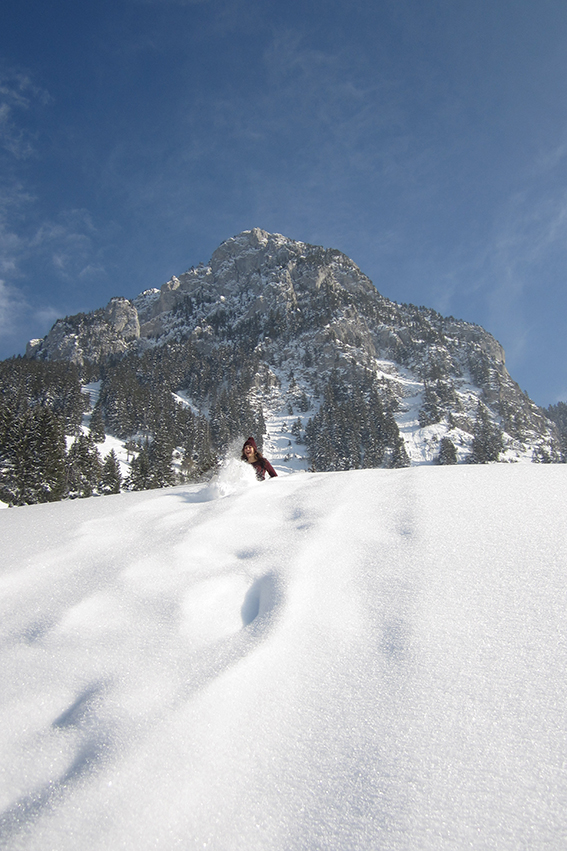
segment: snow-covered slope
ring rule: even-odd
[[[434,467],[294,475],[257,483],[248,468],[231,460],[212,484],[0,511],[2,550],[0,585],[2,688],[0,692],[0,846],[15,851],[131,850],[296,851],[307,849],[561,849],[567,845],[567,623],[567,469],[563,466],[517,465]]]

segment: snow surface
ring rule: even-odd
[[[561,849],[567,847],[567,467],[559,465],[423,466],[406,469],[289,475],[258,484],[247,466],[230,460],[213,483],[0,511],[2,562],[0,570],[0,847],[38,851],[89,849],[211,849],[215,851],[321,849]]]

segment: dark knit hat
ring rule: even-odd
[[[243,450],[244,452],[244,447],[248,445],[252,446],[255,452],[257,451],[257,445],[254,438],[251,436],[246,439],[246,440],[243,446]]]

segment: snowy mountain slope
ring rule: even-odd
[[[252,398],[277,416],[285,415],[290,403],[289,381],[293,378],[295,393],[320,401],[329,382],[350,388],[375,386],[385,409],[394,416],[412,463],[429,462],[438,455],[440,438],[450,436],[461,461],[470,454],[479,402],[486,406],[491,422],[503,432],[502,461],[532,460],[534,452],[546,460],[559,460],[555,427],[520,389],[507,372],[503,349],[487,331],[473,324],[440,315],[424,307],[397,304],[382,296],[355,263],[339,251],[310,245],[255,228],[225,241],[214,253],[208,265],[201,265],[132,300],[114,298],[104,310],[59,320],[44,340],[31,342],[28,357],[66,360],[79,365],[106,362],[124,352],[137,353],[189,344],[203,357],[223,346],[237,346],[236,367],[246,353],[256,359],[256,386],[249,391]],[[218,388],[218,381],[209,388],[209,397],[197,407],[207,407]],[[279,393],[279,408],[273,398],[287,383],[287,391]],[[175,385],[175,393],[183,393],[187,388]]]
[[[564,466],[506,465],[359,471],[288,476],[257,484],[248,467],[229,461],[214,483],[1,511],[0,626],[3,684],[0,694],[0,846],[11,851],[205,848],[217,851],[327,849],[558,849],[567,841],[567,686],[564,673],[567,665],[567,471]]]

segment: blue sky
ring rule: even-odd
[[[0,50],[0,358],[24,351],[27,339],[44,335],[56,318],[102,306],[114,295],[134,296],[204,261],[223,240],[253,226],[344,251],[368,274],[382,294],[396,301],[417,303],[484,326],[504,345],[511,375],[541,406],[567,399],[567,4],[562,0],[267,0],[11,0],[3,5]]]

